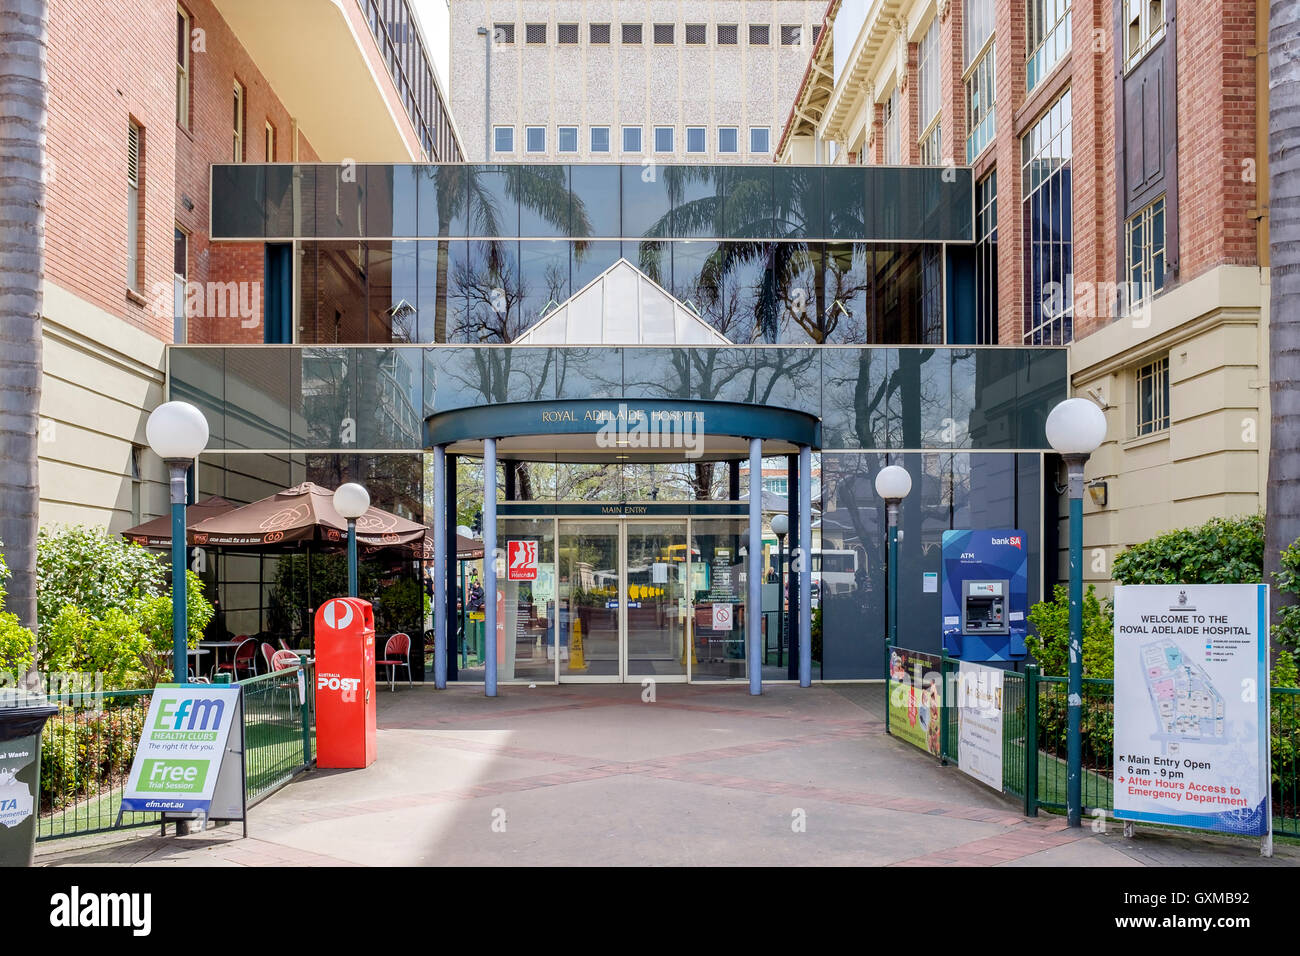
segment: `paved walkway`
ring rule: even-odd
[[[479,687],[457,687],[442,693],[427,687],[380,692],[379,761],[366,771],[318,771],[306,774],[252,810],[247,841],[234,825],[180,838],[115,834],[112,841],[42,843],[36,862],[44,864],[252,865],[743,864],[774,865],[1297,865],[1300,851],[1284,846],[1272,862],[1259,859],[1257,844],[1140,829],[1137,839],[1124,841],[1117,824],[1104,834],[1066,829],[1060,817],[1024,818],[1017,805],[884,733],[880,685],[771,686],[760,699],[733,685],[659,685],[653,702],[643,701],[640,686],[503,687],[499,699],[487,700]]]

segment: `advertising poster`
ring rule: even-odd
[[[942,698],[940,659],[937,655],[916,652],[894,647],[890,652],[889,693],[888,705],[890,712],[889,733],[936,756],[940,755],[940,721]]]
[[[1246,835],[1264,835],[1269,829],[1268,701],[1268,588],[1263,584],[1226,585],[1141,585],[1116,587],[1114,645],[1114,800],[1117,819],[1163,823]]]
[[[238,713],[240,687],[216,685],[160,685],[155,688],[121,804],[122,812],[162,811],[176,813],[195,812],[209,814],[233,722]]]
[[[998,669],[963,661],[959,666],[959,682],[957,690],[959,769],[999,792],[1003,791],[1003,672]]]
[[[507,580],[536,580],[538,573],[539,553],[538,540],[508,540],[507,545]]]

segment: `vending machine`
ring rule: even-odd
[[[328,600],[319,608],[315,617],[317,764],[319,768],[365,768],[373,763],[376,755],[375,636],[373,609],[369,602],[351,596]]]

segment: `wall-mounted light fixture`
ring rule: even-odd
[[[1094,480],[1087,484],[1088,491],[1095,505],[1100,508],[1106,507],[1108,502],[1108,485],[1106,481],[1102,480]]]

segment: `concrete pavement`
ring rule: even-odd
[[[495,701],[484,698],[481,687],[458,686],[440,693],[427,686],[379,692],[379,761],[365,771],[315,771],[304,775],[250,811],[248,840],[232,825],[176,839],[136,834],[41,844],[36,862],[46,865],[409,865],[612,864],[1016,866],[1297,865],[1300,851],[1287,845],[1270,861],[1259,859],[1257,843],[1140,828],[1136,839],[1125,841],[1117,824],[1101,834],[1068,830],[1060,817],[1025,818],[1016,804],[885,733],[880,685],[770,686],[756,699],[741,685],[659,685],[649,701],[639,685],[504,686]]]

